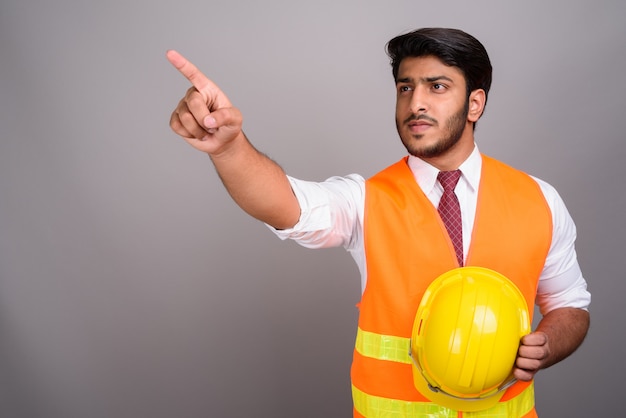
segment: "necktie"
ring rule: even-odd
[[[438,180],[443,187],[444,191],[438,207],[438,211],[445,225],[454,247],[459,265],[463,267],[463,250],[462,227],[460,205],[454,189],[461,175],[460,169],[453,171],[441,171],[438,175]]]

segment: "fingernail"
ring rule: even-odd
[[[211,116],[207,116],[204,120],[205,127],[208,128],[216,128],[216,120],[212,117]]]

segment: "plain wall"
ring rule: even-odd
[[[253,142],[294,176],[312,180],[356,172],[368,177],[405,155],[394,126],[394,86],[384,44],[394,36],[424,26],[458,27],[482,40],[494,64],[494,81],[485,114],[475,133],[480,150],[548,181],[559,190],[577,224],[579,260],[592,293],[592,325],[587,341],[570,359],[537,375],[537,407],[542,417],[608,416],[622,408],[626,312],[622,309],[626,283],[623,267],[625,195],[626,5],[622,0],[524,1],[327,1],[306,2],[270,0],[264,2],[111,0],[107,2],[3,0],[0,11],[0,416],[13,418],[260,417],[348,417],[351,413],[349,370],[356,327],[359,278],[355,264],[343,249],[310,250],[276,239],[267,228],[239,210],[224,191],[208,158],[176,137],[168,128],[169,115],[189,85],[165,60],[165,50],[176,47],[218,83],[245,115],[244,128]]]

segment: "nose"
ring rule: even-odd
[[[427,101],[427,95],[423,92],[421,88],[416,87],[413,92],[409,105],[410,107],[410,111],[415,114],[424,113],[428,110]]]

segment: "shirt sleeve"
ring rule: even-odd
[[[552,211],[553,225],[553,233],[551,246],[538,284],[536,302],[543,316],[556,308],[569,307],[584,309],[588,309],[591,297],[587,289],[587,283],[583,276],[578,262],[575,248],[576,232],[576,227],[563,201],[556,190],[548,184],[536,178]]]
[[[301,209],[301,214],[298,222],[293,228],[281,230],[268,226],[280,239],[292,239],[304,247],[311,248],[343,247],[349,250],[357,244],[361,231],[359,227],[363,214],[364,191],[365,181],[360,175],[353,174],[343,177],[332,177],[322,182],[311,182],[288,177],[293,191],[297,198]]]

